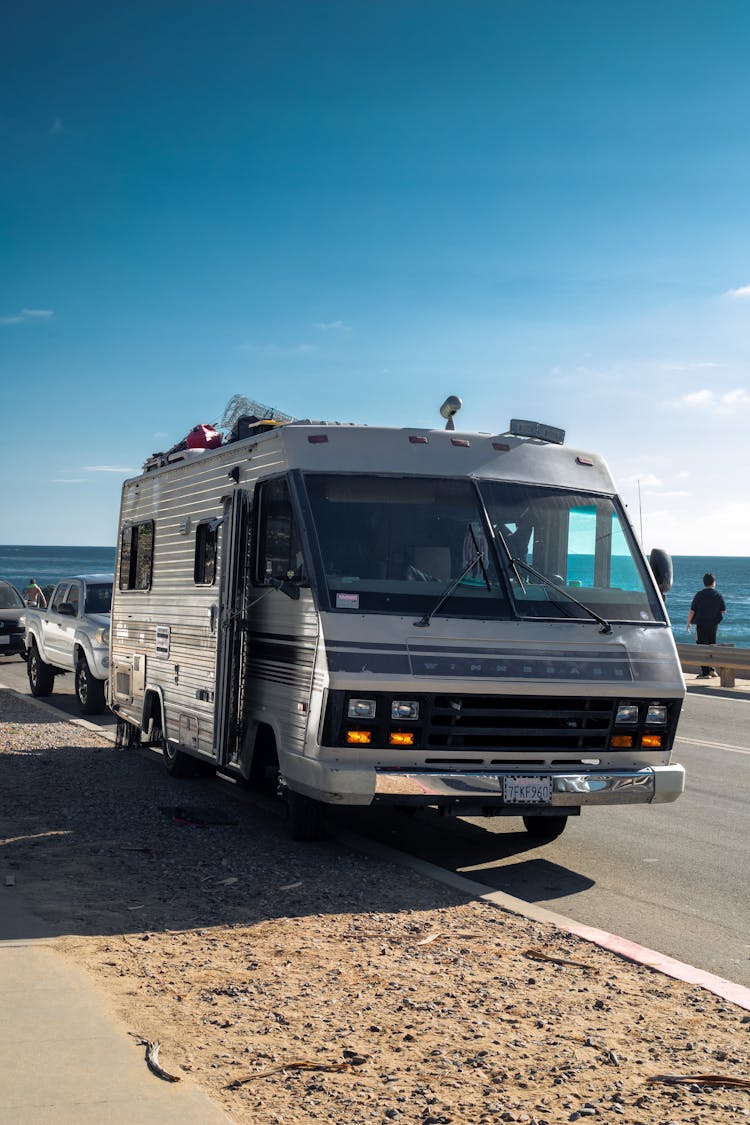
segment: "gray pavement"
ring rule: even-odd
[[[5,1125],[110,1125],[226,1125],[231,1120],[188,1079],[169,1084],[152,1075],[145,1064],[145,1051],[113,1014],[89,975],[65,959],[45,936],[41,923],[17,901],[15,887],[0,886],[0,1124]]]

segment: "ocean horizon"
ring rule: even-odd
[[[718,588],[727,603],[727,614],[719,630],[719,642],[734,644],[741,647],[750,647],[750,558],[742,556],[673,556],[674,583],[665,600],[675,639],[682,644],[696,635],[686,633],[685,626],[692,597],[702,586],[703,573],[709,571],[715,574]],[[33,576],[41,586],[53,585],[66,576],[77,573],[112,572],[115,564],[115,547],[0,545],[0,579],[9,581],[22,590]]]

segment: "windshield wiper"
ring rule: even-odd
[[[431,619],[442,607],[454,592],[460,582],[478,562],[481,566],[483,575],[487,590],[491,593],[491,586],[483,557],[483,550],[479,545],[471,523],[468,527],[475,548],[477,552],[464,567],[456,578],[450,581],[448,586],[435,605],[430,611],[425,613],[420,619],[414,622],[415,627],[428,627]]]
[[[589,607],[569,593],[565,588],[560,586],[534,567],[520,559],[510,556],[510,561],[515,568],[520,567],[540,580],[544,584],[576,605],[601,625],[600,633],[611,634],[613,630],[611,624]]]

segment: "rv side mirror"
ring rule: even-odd
[[[662,594],[666,593],[671,589],[673,582],[673,568],[671,556],[665,551],[655,547],[651,552],[649,558],[649,563],[658,587]]]

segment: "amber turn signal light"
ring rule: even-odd
[[[611,738],[610,745],[614,748],[632,748],[633,744],[633,735],[615,735]]]
[[[663,742],[663,736],[659,734],[644,734],[641,739],[641,746],[644,748],[662,748]]]
[[[347,730],[346,735],[346,740],[348,745],[369,745],[372,740],[372,735],[370,731],[362,730]]]
[[[414,746],[414,732],[402,732],[396,731],[389,734],[389,744],[393,746]]]

